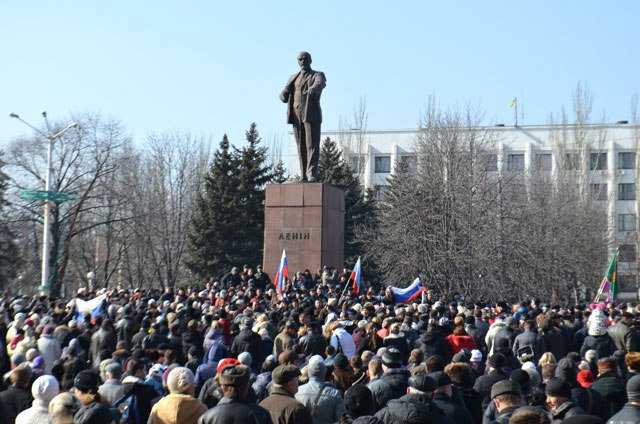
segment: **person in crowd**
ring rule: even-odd
[[[121,381],[123,373],[122,366],[116,362],[115,363],[111,363],[106,366],[105,373],[106,378],[104,383],[98,389],[100,396],[112,405],[123,396],[123,389]]]
[[[207,407],[198,399],[194,398],[195,390],[195,377],[191,371],[185,367],[177,367],[171,370],[167,378],[167,387],[169,391],[168,395],[161,398],[152,408],[147,424],[196,424],[201,416],[207,411]]]
[[[381,362],[383,374],[369,383],[368,387],[373,394],[376,411],[382,408],[390,400],[397,399],[406,393],[409,378],[411,374],[407,369],[402,366],[402,361],[400,351],[394,348],[389,348],[384,351]]]
[[[51,416],[49,412],[49,406],[50,402],[59,392],[59,384],[55,377],[48,375],[43,375],[35,380],[31,387],[31,393],[33,397],[33,402],[31,407],[24,410],[17,415],[15,419],[15,424],[46,424],[51,422]]]
[[[576,415],[584,415],[585,413],[572,399],[571,387],[568,381],[559,377],[553,377],[547,384],[545,388],[547,406],[551,412],[553,424],[559,424],[566,418]]]
[[[8,423],[12,423],[18,414],[30,407],[33,399],[29,389],[31,383],[32,371],[28,364],[24,363],[18,366],[11,371],[10,378],[11,386],[6,390],[0,392],[0,402],[2,405],[3,414]]]
[[[300,386],[297,393],[295,395],[295,399],[304,405],[310,411],[314,424],[333,424],[339,420],[344,410],[344,402],[342,393],[336,388],[325,383],[326,367],[323,359],[319,354],[310,358],[307,368],[308,382]]]
[[[61,392],[49,402],[48,413],[52,424],[72,424],[75,415],[82,406],[81,401],[69,392]],[[41,421],[37,421],[38,424]]]
[[[628,380],[626,384],[627,403],[623,407],[623,408],[610,418],[607,423],[610,424],[617,424],[640,423],[640,375],[635,375]]]
[[[298,391],[299,385],[300,370],[297,366],[291,365],[280,365],[273,371],[272,376],[274,385],[270,396],[264,399],[259,405],[269,411],[272,422],[285,424],[304,423],[311,423],[313,419],[309,410],[294,397]]]
[[[211,408],[200,417],[197,424],[243,424],[247,423],[266,424],[271,424],[272,422],[269,411],[247,400],[246,397],[249,387],[249,383],[251,371],[249,367],[245,365],[229,365],[222,368],[219,375],[220,388],[223,394],[223,396],[215,407]]]
[[[74,378],[74,395],[79,399],[83,406],[77,412],[74,417],[74,424],[111,424],[116,418],[107,405],[104,404],[98,392],[100,383],[100,378],[97,372],[93,370],[83,370]]]
[[[523,405],[520,386],[516,383],[509,380],[503,380],[495,383],[491,389],[491,400],[495,405],[497,413],[495,418],[496,419],[489,424],[508,424],[514,412]]]

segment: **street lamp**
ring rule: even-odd
[[[89,285],[89,290],[90,292],[93,288],[95,276],[95,272],[91,271],[87,273],[87,277]]]
[[[56,133],[52,133],[47,118],[47,114],[45,110],[41,114],[45,120],[49,134],[46,134],[23,119],[17,113],[10,113],[9,117],[17,119],[39,134],[47,139],[48,148],[47,153],[47,166],[45,178],[45,189],[46,195],[44,201],[43,226],[42,266],[42,273],[40,291],[45,292],[49,292],[49,239],[50,201],[49,199],[51,175],[53,171],[52,166],[52,154],[53,142],[69,129],[77,127],[77,123],[73,122],[68,125],[64,128]]]

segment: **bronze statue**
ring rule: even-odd
[[[293,125],[293,132],[295,136],[298,149],[298,153],[301,169],[301,181],[317,182],[317,169],[320,151],[320,139],[322,116],[320,105],[320,99],[322,91],[326,85],[326,79],[323,72],[311,70],[311,55],[304,51],[299,54],[297,59],[301,70],[290,77],[280,96],[281,101],[288,104],[288,123]]]

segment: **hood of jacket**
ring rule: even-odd
[[[196,422],[198,418],[202,415],[206,408],[199,399],[194,398],[189,395],[179,394],[169,394],[161,399],[156,405],[155,413],[159,422],[168,423],[177,423]]]

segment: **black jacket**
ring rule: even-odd
[[[594,336],[588,335],[584,340],[580,352],[581,356],[584,357],[586,352],[591,349],[596,350],[598,354],[598,358],[605,358],[610,356],[614,353],[616,349],[615,344],[612,339],[609,335],[605,333],[604,335],[598,336]]]
[[[499,381],[506,380],[509,378],[502,371],[498,371],[492,370],[487,374],[478,378],[475,383],[473,389],[479,393],[482,397],[482,410],[484,411],[490,402],[492,397],[490,396],[492,385]]]
[[[455,423],[472,423],[473,419],[469,411],[463,406],[459,404],[454,403],[449,396],[445,393],[439,393],[434,394],[433,402],[440,408],[449,419]]]
[[[243,424],[247,423],[266,424],[271,424],[272,422],[269,412],[265,409],[254,403],[250,403],[248,400],[239,398],[233,399],[223,397],[214,408],[211,409],[199,418],[198,424]]]
[[[231,346],[230,352],[232,356],[237,358],[238,355],[243,352],[247,352],[251,354],[252,360],[251,368],[256,368],[260,366],[261,353],[262,347],[262,340],[260,336],[247,327],[240,331],[240,332],[234,339]]]
[[[2,418],[7,420],[5,421],[9,423],[13,423],[17,415],[21,412],[31,407],[32,399],[31,392],[25,389],[12,386],[0,393],[0,400],[4,414]]]
[[[123,396],[127,397],[130,396],[135,396],[136,401],[140,415],[140,423],[146,423],[150,414],[153,404],[154,399],[158,397],[157,393],[152,386],[145,384],[142,380],[136,379],[136,383],[127,379],[133,379],[136,377],[126,377],[122,384],[123,390]]]
[[[306,357],[310,357],[314,355],[324,355],[324,351],[327,345],[326,339],[320,334],[311,332],[302,337],[299,342],[300,346],[301,346]]]
[[[414,346],[424,352],[426,358],[437,354],[443,358],[445,362],[449,362],[451,359],[451,354],[449,346],[445,340],[443,335],[439,332],[427,332],[421,335],[416,342]]]
[[[411,424],[442,424],[453,423],[443,412],[439,407],[434,404],[432,400],[420,395],[407,394],[398,399],[392,400],[388,403],[386,407],[379,411],[375,416],[386,424],[394,424],[398,423]]]
[[[627,401],[626,384],[624,379],[612,373],[608,373],[600,376],[593,382],[590,388],[600,393],[604,400],[606,407],[608,407],[607,415],[612,416],[622,409],[622,408]]]
[[[111,424],[115,421],[114,417],[108,408],[98,402],[91,402],[77,411],[74,417],[74,424]]]

